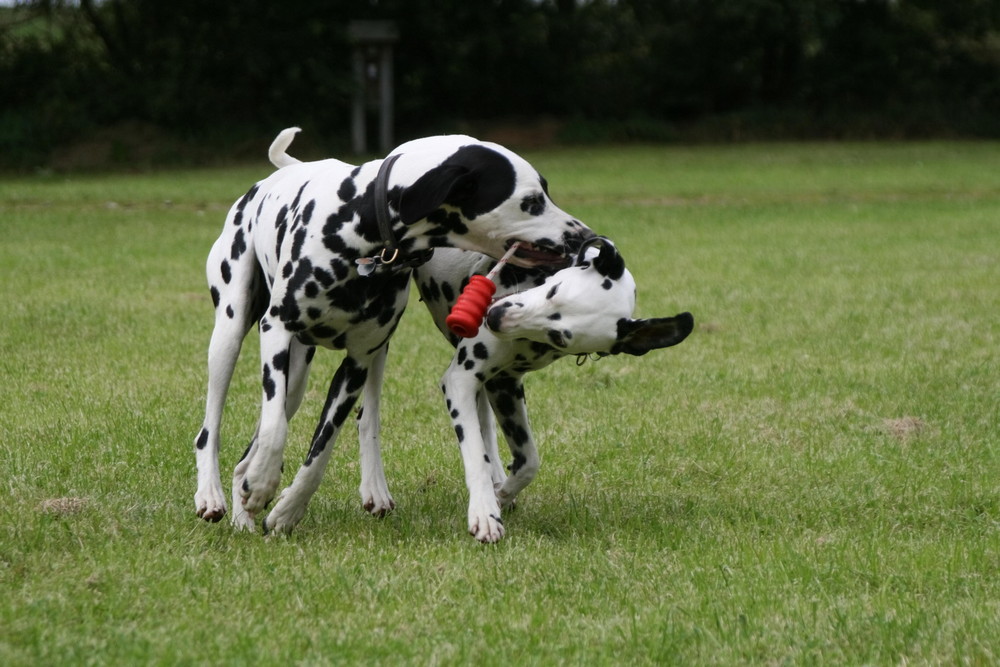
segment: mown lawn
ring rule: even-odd
[[[557,203],[616,241],[637,279],[641,317],[693,311],[699,327],[683,345],[639,358],[610,358],[577,366],[569,359],[527,378],[528,400],[543,459],[541,473],[505,520],[508,536],[499,545],[482,546],[464,533],[466,495],[457,447],[436,383],[451,354],[414,295],[390,355],[383,420],[387,472],[398,509],[380,521],[359,508],[356,439],[345,432],[324,485],[292,537],[267,540],[195,518],[193,438],[201,424],[211,309],[203,275],[204,259],[230,203],[268,170],[264,160],[244,169],[96,176],[46,176],[0,180],[0,392],[0,489],[0,664],[491,664],[996,663],[1000,648],[1000,143],[872,143],[568,149],[527,155],[548,178]],[[250,335],[227,406],[223,468],[231,469],[254,428],[259,392],[255,339]],[[319,353],[308,395],[289,438],[287,481],[302,458],[339,354]]]

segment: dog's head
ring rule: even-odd
[[[670,318],[632,319],[635,303],[635,282],[617,249],[607,238],[595,237],[584,246],[575,265],[558,271],[539,286],[498,300],[487,310],[486,326],[501,339],[525,339],[548,344],[568,354],[621,354],[642,355],[651,350],[675,345],[683,341],[693,330],[693,316],[688,312]]]
[[[584,241],[595,235],[582,223],[557,207],[549,196],[546,181],[527,161],[502,146],[460,136],[448,136],[417,140],[400,146],[393,152],[402,155],[397,168],[406,170],[407,181],[399,195],[397,208],[402,222],[411,228],[408,234],[428,237],[431,246],[448,246],[481,252],[498,259],[515,241],[522,244],[510,262],[523,267],[566,265]]]

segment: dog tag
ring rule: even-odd
[[[357,269],[360,276],[369,276],[376,270],[377,266],[380,262],[380,259],[377,255],[376,257],[360,258],[356,260]]]

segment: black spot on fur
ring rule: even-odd
[[[229,284],[232,278],[231,269],[230,265],[228,261],[224,260],[220,267],[220,272],[224,283]]]
[[[545,196],[541,193],[536,193],[522,198],[521,206],[521,210],[532,216],[539,216],[544,213],[546,206]]]
[[[214,286],[210,288],[210,293],[214,308],[218,308],[220,301],[220,294],[218,289]]]
[[[352,173],[352,177],[344,180],[341,184],[337,192],[337,196],[343,201],[350,201],[356,196],[357,190],[355,181]]]
[[[333,273],[320,267],[315,267],[313,270],[313,277],[322,287],[327,288],[333,285],[336,279]]]
[[[307,232],[305,228],[298,228],[294,234],[293,238],[293,242],[291,250],[291,257],[294,261],[302,257],[302,248],[305,242],[307,236]]]
[[[480,342],[474,345],[473,350],[473,356],[478,359],[483,360],[488,359],[488,348],[484,343]]]
[[[238,260],[247,249],[244,232],[242,228],[239,228],[234,237],[230,255],[232,260]]]
[[[231,305],[227,305],[226,310],[226,314],[228,318],[232,319],[235,317],[235,313]]]
[[[271,372],[270,365],[265,364],[263,370],[262,384],[266,397],[268,401],[273,400],[276,392],[276,386],[275,382],[271,376]]]
[[[425,301],[434,302],[438,300],[441,296],[441,290],[437,281],[431,276],[428,281],[421,286],[421,293]]]
[[[301,216],[301,220],[303,224],[308,224],[311,219],[313,213],[315,208],[316,202],[315,200],[310,200],[305,206],[302,212]]]
[[[500,416],[505,417],[509,417],[514,414],[516,408],[514,398],[510,393],[503,392],[495,395],[495,406]]]
[[[282,351],[272,357],[272,364],[276,371],[286,372],[288,368],[289,355],[289,351]]]
[[[203,428],[200,432],[196,441],[196,449],[200,450],[204,449],[207,444],[209,433],[207,429]]]
[[[455,430],[457,438],[460,444],[464,442],[464,428],[460,425],[455,425]]]
[[[320,325],[310,328],[309,332],[316,340],[330,340],[336,337],[338,333],[334,328],[324,325]]]
[[[528,434],[526,430],[523,426],[512,419],[507,419],[501,425],[505,435],[516,448],[520,448],[528,439]]]
[[[280,208],[275,220],[275,228],[277,229],[282,227],[286,225],[287,221],[287,215],[290,207],[286,204]]]
[[[561,283],[557,283],[550,289],[546,296],[546,299],[549,300],[553,298],[557,293]]]

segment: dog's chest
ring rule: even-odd
[[[379,238],[362,219],[360,211],[365,197],[358,194],[351,177],[342,180],[336,195],[320,190],[310,182],[293,189],[284,188],[272,193],[257,206],[255,218],[255,248],[271,288],[269,316],[294,333],[305,343],[337,348],[351,347],[355,344],[373,346],[371,342],[384,340],[396,325],[406,303],[409,271],[380,271],[370,276],[359,276],[354,261],[377,251]]]

